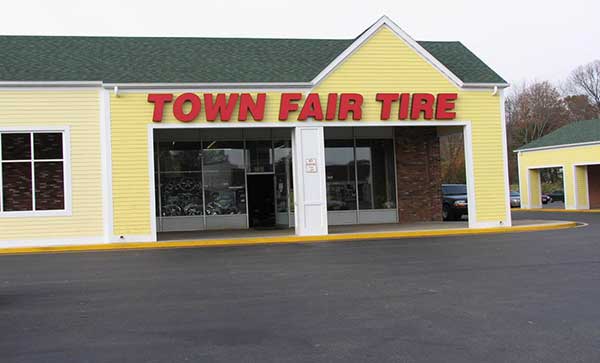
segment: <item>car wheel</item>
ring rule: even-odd
[[[449,221],[454,220],[452,211],[451,211],[449,206],[448,204],[444,204],[443,206],[442,215],[444,221]]]

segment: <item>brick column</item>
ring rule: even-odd
[[[439,138],[435,127],[395,127],[396,146],[396,158],[398,205],[399,219],[400,223],[427,221],[442,221],[441,171]]]

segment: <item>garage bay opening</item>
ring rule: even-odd
[[[529,208],[543,208],[564,209],[566,200],[565,196],[564,187],[565,180],[564,173],[564,168],[560,166],[550,166],[546,167],[536,167],[528,169],[525,177],[529,178],[529,197],[530,205],[526,206]]]
[[[325,152],[328,222],[329,226],[363,224],[380,224],[455,221],[468,221],[468,204],[463,131],[463,127],[403,126],[378,126],[374,127],[325,127]]]

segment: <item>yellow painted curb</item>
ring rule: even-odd
[[[529,212],[553,212],[574,213],[600,213],[600,209],[577,210],[567,209],[545,208],[534,208],[526,209],[520,208],[518,209],[512,209],[512,211]]]
[[[33,247],[0,248],[0,255],[15,254],[46,253],[124,250],[149,249],[190,248],[197,247],[238,246],[268,244],[309,243],[339,241],[362,240],[398,238],[415,238],[466,235],[474,235],[498,233],[508,233],[540,231],[572,228],[577,226],[577,222],[559,222],[547,224],[473,229],[468,228],[435,230],[399,231],[329,235],[321,236],[291,236],[221,239],[189,241],[113,243],[86,245]]]

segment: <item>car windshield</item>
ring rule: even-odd
[[[466,185],[445,185],[442,187],[442,191],[444,195],[466,195],[467,193]]]

